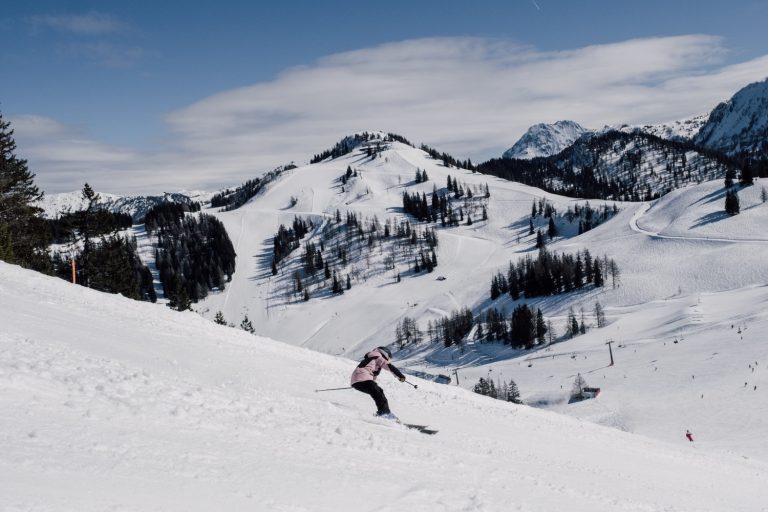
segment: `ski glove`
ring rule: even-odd
[[[401,382],[405,382],[406,378],[405,376],[401,376],[400,378],[399,376],[399,381]]]

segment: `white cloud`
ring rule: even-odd
[[[166,116],[174,146],[148,156],[92,142],[79,146],[84,171],[109,173],[110,191],[134,190],[145,170],[153,178],[143,187],[161,186],[164,190],[234,184],[290,160],[305,160],[329,146],[348,133],[364,130],[392,131],[472,161],[500,155],[533,123],[572,119],[595,129],[605,124],[662,122],[706,112],[748,83],[768,77],[768,56],[737,64],[724,65],[727,51],[721,39],[707,34],[633,40],[558,52],[543,52],[507,41],[472,38],[439,38],[404,41],[328,56],[310,65],[289,69],[270,81],[219,93]],[[42,138],[29,155],[41,179],[63,167],[78,165],[77,155],[65,154],[56,138]],[[80,181],[64,188],[78,188]],[[21,139],[27,134],[16,127]],[[43,139],[51,141],[52,151]],[[112,151],[118,158],[109,160]]]

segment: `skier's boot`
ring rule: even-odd
[[[400,422],[399,418],[392,413],[390,412],[385,412],[381,413],[377,413],[377,416],[381,418],[394,421],[399,423]]]

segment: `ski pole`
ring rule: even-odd
[[[416,389],[418,388],[418,385],[411,383],[410,381],[404,380],[404,382],[405,382],[412,386]]]
[[[341,390],[352,389],[351,385],[347,387],[336,388],[320,389],[316,389],[315,392],[321,392],[330,391]]]

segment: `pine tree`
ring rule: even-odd
[[[490,396],[490,389],[488,381],[481,377],[478,382],[473,388],[473,392],[486,396]]]
[[[569,308],[567,319],[566,331],[568,336],[572,338],[579,334],[579,325],[574,313],[573,308]]]
[[[740,183],[745,186],[752,185],[754,181],[753,170],[752,172],[751,164],[747,162],[744,165],[740,177]]]
[[[522,404],[520,397],[520,393],[517,385],[514,380],[510,379],[509,383],[507,387],[507,393],[506,400],[513,403],[518,404]]]
[[[222,325],[226,325],[226,322],[223,315],[222,311],[219,310],[216,314],[215,317],[214,322],[217,324]]]
[[[605,326],[605,316],[603,308],[599,302],[600,301],[596,301],[594,308],[594,315],[596,320],[596,324],[599,329]]]
[[[536,337],[539,344],[544,344],[545,340],[545,336],[547,331],[547,326],[544,320],[543,315],[541,309],[537,308],[536,321]]]
[[[558,231],[555,224],[553,217],[549,217],[548,232],[548,237],[551,239],[558,235]]]
[[[593,274],[594,272],[593,281],[595,287],[602,287],[604,284],[603,271],[601,267],[600,260],[595,258],[593,266]]]
[[[584,389],[587,385],[585,380],[579,372],[574,381],[572,388],[571,394],[571,398],[577,400],[582,399],[584,395],[583,396]]]
[[[49,240],[49,232],[45,222],[41,215],[42,211],[36,204],[44,195],[34,183],[35,174],[28,169],[26,160],[17,158],[14,152],[16,148],[10,123],[3,120],[2,113],[0,113],[0,259],[26,267],[41,271],[51,271],[51,266],[46,251]]]
[[[736,176],[735,170],[729,169],[726,172],[725,176],[724,185],[726,188],[730,188],[733,184],[734,181],[733,181]]]
[[[726,191],[725,202],[725,210],[728,215],[733,216],[739,214],[740,210],[738,191]]]
[[[191,310],[191,300],[182,280],[178,275],[174,275],[171,283],[172,289],[166,292],[166,294],[169,298],[168,306],[178,311]]]
[[[241,321],[240,328],[254,335],[255,331],[255,330],[252,324],[247,315],[248,314],[245,314],[243,320]]]

